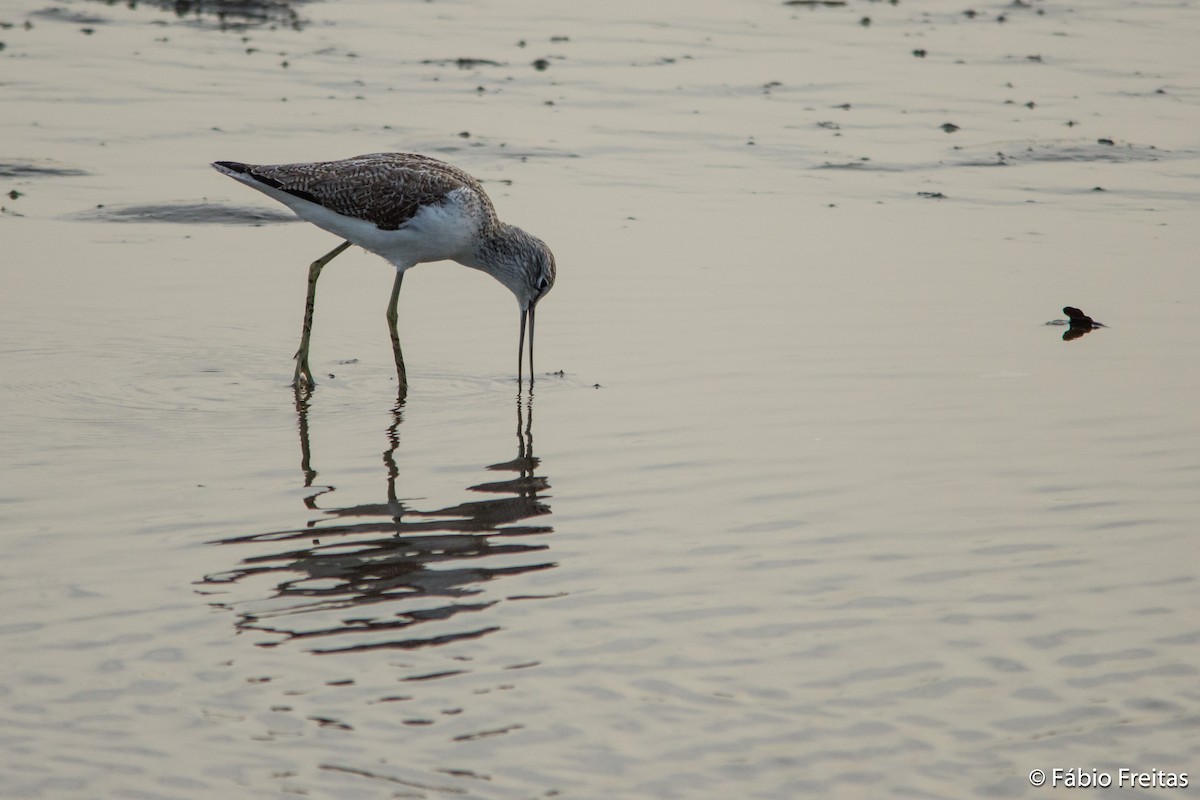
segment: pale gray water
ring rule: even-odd
[[[0,113],[2,236],[0,435],[0,798],[533,798],[1041,797],[1030,770],[1200,772],[1200,597],[1196,589],[1200,462],[1197,275],[1200,87],[1194,67],[1200,15],[1190,4],[976,5],[924,2],[807,8],[777,4],[315,3],[299,7],[306,24],[221,32],[212,20],[80,1],[47,7],[18,0],[0,11]],[[336,243],[207,167],[213,159],[291,162],[402,148],[446,157],[484,179],[503,217],[546,239],[558,256],[559,282],[538,313],[538,380],[532,396],[516,391],[516,309],[505,289],[477,272],[434,264],[410,272],[401,299],[401,328],[412,389],[399,408],[383,314],[391,276],[382,260],[350,250],[322,277],[311,365],[323,383],[300,409],[288,387],[301,319],[306,264]],[[1109,325],[1070,342],[1048,325],[1069,303]],[[1194,797],[1189,788],[1084,789],[1088,797]]]

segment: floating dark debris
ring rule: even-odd
[[[1062,337],[1064,341],[1072,341],[1096,329],[1107,327],[1103,324],[1094,320],[1080,309],[1075,307],[1067,306],[1062,309],[1063,313],[1067,315],[1068,319],[1057,319],[1046,322],[1047,326],[1067,326],[1068,330],[1064,332]]]
[[[1091,317],[1086,315],[1081,309],[1068,306],[1062,309],[1069,319],[1069,324],[1073,326],[1104,327],[1101,323],[1096,323]]]

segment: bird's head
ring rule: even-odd
[[[529,332],[529,351],[530,379],[533,380],[533,346],[535,309],[538,303],[553,287],[556,275],[556,266],[554,257],[548,246],[541,240],[514,226],[503,226],[500,235],[493,246],[493,265],[490,271],[516,296],[521,312],[519,347],[518,374],[520,378],[526,328],[528,324]]]
[[[533,259],[533,263],[530,269],[530,289],[532,294],[527,304],[532,307],[553,288],[556,276],[556,264],[553,254],[545,243],[531,236],[539,246]]]
[[[496,272],[496,277],[513,292],[523,313],[529,312],[553,287],[556,276],[556,266],[554,257],[548,246],[541,240],[514,226],[507,226],[503,256],[504,267]]]

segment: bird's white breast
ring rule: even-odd
[[[483,222],[479,213],[479,204],[470,189],[462,188],[450,192],[443,203],[425,206],[399,230],[380,233],[391,234],[392,248],[405,260],[410,259],[417,263],[447,259],[460,260],[475,249]],[[380,254],[397,263],[386,251]]]

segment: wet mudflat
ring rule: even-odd
[[[1198,233],[1200,89],[1193,66],[1200,16],[1186,5],[874,3],[829,4],[311,3],[218,14],[213,7],[17,2],[0,11],[2,241],[0,487],[0,796],[25,798],[392,797],[1038,797],[1030,771],[1076,768],[1113,776],[1093,797],[1182,797],[1192,789],[1117,787],[1121,768],[1167,777],[1200,770],[1200,634],[1195,531],[1200,512]],[[289,387],[309,263],[337,242],[207,167],[209,161],[301,162],[394,149],[446,158],[482,178],[502,217],[546,239],[559,259],[559,283],[538,309],[538,376],[532,392],[515,384],[517,308],[494,280],[454,265],[420,265],[406,277],[399,318],[411,389],[399,398],[383,314],[392,273],[380,259],[351,249],[323,275],[311,356],[318,389],[298,401]],[[1106,325],[1069,338],[1072,326],[1046,326],[1069,305]]]

